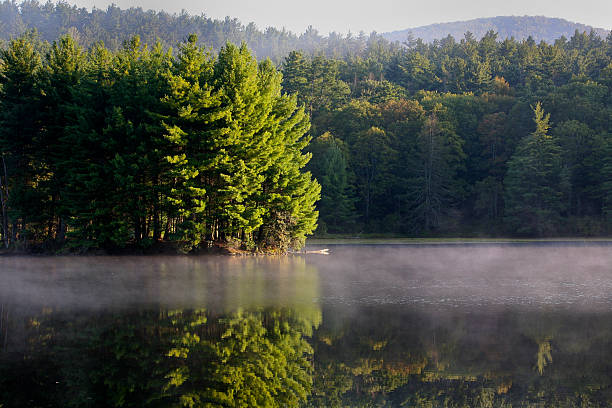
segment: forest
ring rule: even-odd
[[[459,41],[450,36],[428,44],[416,38],[392,43],[379,36],[328,38],[313,49],[295,49],[276,62],[255,58],[245,43],[211,48],[192,34],[175,48],[167,46],[169,39],[152,43],[135,36],[114,49],[65,35],[50,43],[32,30],[5,43],[0,54],[0,150],[2,154],[2,239],[5,246],[64,248],[145,248],[162,241],[174,241],[187,251],[216,241],[235,243],[243,248],[281,251],[302,246],[307,234],[322,236],[390,235],[423,237],[474,236],[550,237],[555,236],[604,236],[612,231],[612,34],[604,39],[593,32],[558,38],[554,43],[499,38],[492,30],[478,40],[469,32]]]
[[[478,42],[469,32],[458,42],[451,37],[429,44],[415,39],[397,50],[383,42],[371,43],[362,54],[334,60],[320,55],[308,56],[298,51],[290,53],[282,65],[284,90],[298,95],[298,100],[311,115],[313,141],[308,148],[314,155],[308,166],[322,187],[318,233],[394,233],[406,236],[588,236],[609,234],[612,220],[612,36],[602,39],[593,33],[577,33],[569,39],[560,38],[553,44],[532,41],[501,40],[491,31]]]

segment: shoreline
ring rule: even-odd
[[[463,238],[459,237],[447,238],[403,238],[399,237],[387,238],[363,238],[355,237],[353,238],[313,238],[307,240],[306,245],[316,246],[321,245],[393,245],[420,246],[452,246],[507,245],[511,246],[522,245],[548,245],[552,246],[559,245],[612,245],[612,237],[587,238],[581,237],[536,238]]]
[[[114,250],[92,249],[82,251],[56,250],[47,250],[39,248],[28,250],[10,248],[6,249],[0,249],[0,257],[94,257],[117,256],[230,256],[276,256],[305,255],[311,249],[319,250],[321,246],[396,246],[419,247],[502,246],[603,246],[612,246],[612,237],[587,238],[581,237],[535,238],[463,238],[459,237],[447,238],[425,238],[403,237],[377,238],[344,237],[340,238],[308,238],[305,247],[296,251],[288,251],[284,253],[251,251],[235,248],[230,245],[220,243],[208,248],[202,248],[189,252],[184,252],[170,243],[165,243],[148,248],[123,248]]]
[[[239,249],[232,246],[226,243],[215,243],[212,247],[202,248],[187,252],[183,251],[173,242],[161,242],[148,248],[124,247],[126,248],[106,249],[95,248],[83,249],[75,248],[71,249],[67,248],[57,248],[49,249],[38,247],[33,247],[29,249],[4,248],[0,248],[0,257],[78,257],[132,256],[248,256],[267,255],[267,253],[257,252]]]

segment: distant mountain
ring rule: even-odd
[[[465,21],[434,24],[381,34],[388,40],[404,42],[410,34],[415,39],[420,38],[426,42],[444,38],[450,34],[457,40],[464,38],[464,34],[469,31],[479,40],[487,31],[492,30],[498,33],[498,40],[513,37],[518,40],[522,40],[531,36],[537,42],[542,40],[551,43],[562,36],[569,38],[577,31],[589,33],[593,31],[604,39],[609,34],[609,30],[593,27],[578,23],[571,22],[560,18],[550,18],[542,16],[500,16],[489,18],[481,18]]]

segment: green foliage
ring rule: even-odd
[[[536,128],[532,134],[524,137],[508,164],[508,172],[505,179],[506,191],[506,215],[509,226],[517,233],[541,236],[549,235],[557,231],[561,213],[563,209],[561,182],[565,174],[561,170],[561,150],[554,139],[548,134],[550,114],[545,114],[539,101],[533,109]]]
[[[314,139],[308,149],[314,155],[308,167],[321,185],[322,194],[318,207],[321,214],[319,222],[319,230],[331,233],[340,233],[351,230],[355,221],[354,197],[349,183],[351,177],[349,173],[348,150],[344,143],[328,132]]]
[[[255,406],[268,407],[298,407],[300,402],[306,399],[312,385],[312,368],[308,359],[313,350],[302,336],[302,327],[283,312],[258,313],[238,311],[214,323],[221,336],[213,340],[204,334],[207,323],[205,319],[193,320],[190,314],[180,313],[174,314],[172,326],[178,330],[166,355],[175,362],[173,369],[165,376],[167,383],[164,387],[164,393],[184,407],[212,406],[249,407]]]
[[[383,129],[373,126],[368,129],[359,133],[353,146],[352,167],[354,170],[358,185],[360,188],[358,193],[364,206],[363,210],[366,227],[370,222],[373,202],[379,197],[383,195],[388,185],[388,180],[385,176],[390,160],[396,153],[392,148],[387,134]]]
[[[53,316],[41,317],[28,327],[31,343],[26,353],[30,356],[38,386],[21,384],[30,387],[24,395],[14,388],[12,402],[21,403],[22,396],[31,399],[26,404],[42,403],[46,406],[81,407],[230,407],[240,408],[257,407],[300,407],[312,390],[312,348],[307,340],[320,323],[320,311],[303,315],[296,309],[274,309],[237,310],[222,315],[214,314],[204,309],[146,310],[124,314],[106,313],[98,315],[79,315],[68,322],[55,320]],[[4,386],[10,384],[5,377],[0,380],[0,401],[9,401],[10,395]],[[0,363],[0,372],[11,366],[4,358]]]
[[[38,39],[25,35],[10,42],[7,49],[1,50],[2,69],[0,77],[2,108],[0,115],[0,151],[2,155],[4,178],[4,223],[12,225],[9,238],[8,226],[4,228],[5,240],[21,241],[24,246],[30,238],[41,239],[45,233],[45,218],[48,202],[45,192],[38,187],[49,179],[49,164],[44,152],[43,124],[41,120],[41,93],[42,58],[36,46]]]
[[[427,231],[437,227],[444,208],[449,201],[456,199],[453,195],[460,191],[459,187],[453,185],[456,179],[456,174],[464,159],[464,155],[462,147],[463,141],[456,133],[452,124],[446,119],[442,105],[437,104],[429,114],[420,133],[417,137],[414,155],[414,166],[417,170],[411,182],[412,186],[412,203],[419,229]]]

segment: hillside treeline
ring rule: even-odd
[[[314,206],[321,188],[303,168],[311,156],[302,152],[309,140],[306,135],[310,125],[308,115],[297,104],[296,97],[281,93],[281,75],[268,60],[258,64],[246,46],[225,45],[216,56],[197,46],[195,34],[179,47],[175,57],[160,46],[148,49],[135,36],[115,53],[98,44],[84,52],[68,35],[48,46],[26,36],[13,40],[0,53],[0,152],[2,163],[0,175],[1,237],[5,246],[24,247],[34,244],[55,248],[67,247],[115,249],[129,247],[145,248],[161,241],[173,242],[186,251],[215,242],[232,242],[246,249],[281,251],[303,245],[305,235],[315,228],[317,216]]]
[[[90,11],[61,1],[56,3],[51,2],[41,3],[36,0],[26,0],[20,3],[7,0],[0,2],[0,39],[6,41],[35,29],[43,41],[51,42],[63,35],[70,35],[83,47],[88,48],[101,41],[111,50],[115,51],[121,48],[123,43],[137,34],[143,43],[153,45],[159,42],[166,49],[174,47],[192,33],[198,36],[200,44],[217,51],[228,42],[236,44],[245,43],[258,59],[269,58],[278,63],[292,50],[302,50],[309,53],[322,52],[329,56],[342,56],[363,51],[368,42],[383,39],[378,34],[342,35],[334,32],[325,37],[319,34],[316,29],[309,27],[303,34],[296,34],[284,29],[269,27],[262,30],[253,23],[245,25],[235,18],[213,19],[204,15],[197,16],[186,13],[174,14],[136,8],[122,9],[114,5],[109,6],[105,9],[94,9]]]
[[[461,38],[469,30],[477,39],[481,39],[489,31],[494,30],[501,39],[512,38],[519,40],[524,40],[531,36],[537,41],[543,41],[551,43],[563,36],[571,37],[576,30],[580,32],[589,32],[593,31],[604,39],[611,31],[569,21],[559,18],[553,18],[542,16],[496,16],[498,17],[479,18],[470,20],[432,24],[420,27],[385,33],[384,36],[387,40],[404,42],[409,36],[422,39],[426,42],[431,42],[442,39],[450,35],[456,38]]]
[[[293,51],[283,63],[283,86],[287,92],[294,93],[312,116],[312,160],[309,167],[322,186],[319,233],[386,232],[415,235],[465,234],[542,236],[563,235],[596,235],[610,233],[612,212],[612,35],[604,40],[593,34],[577,33],[569,39],[560,38],[553,44],[499,39],[491,32],[478,41],[468,34],[458,42],[451,37],[427,45],[418,39],[395,51],[382,43],[372,44],[362,53],[337,60]]]

